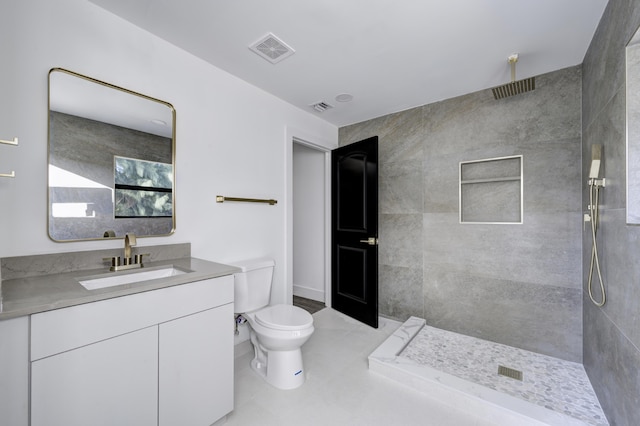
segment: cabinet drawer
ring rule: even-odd
[[[39,359],[69,350],[164,322],[187,315],[233,302],[233,275],[216,278],[110,299],[32,315],[31,322],[31,361]]]

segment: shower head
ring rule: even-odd
[[[511,82],[494,88],[492,90],[495,99],[498,100],[507,97],[516,95],[530,91],[535,90],[535,77],[516,81],[516,63],[518,60],[518,54],[514,54],[508,57],[508,62],[511,67]]]

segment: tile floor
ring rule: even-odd
[[[396,382],[368,369],[367,357],[400,326],[399,322],[381,319],[379,329],[373,329],[327,307],[314,315],[315,332],[302,349],[307,379],[303,386],[294,390],[284,391],[273,388],[249,368],[249,362],[252,357],[252,352],[236,358],[235,375],[235,409],[227,418],[226,425],[233,426],[271,425],[276,426],[298,425],[303,426],[323,425],[340,426],[344,425],[391,426],[396,425],[481,426],[498,424],[481,419],[470,413],[444,405],[402,384]]]

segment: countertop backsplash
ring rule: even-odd
[[[0,292],[1,290],[1,281],[19,278],[23,278],[85,270],[108,268],[109,264],[104,258],[123,255],[123,249],[106,249],[98,250],[22,256],[0,258]],[[191,256],[191,243],[186,243],[151,246],[132,246],[132,254],[150,254],[144,257],[144,262],[151,262],[182,258]]]

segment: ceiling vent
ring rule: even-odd
[[[281,40],[271,33],[268,34],[249,46],[249,49],[271,63],[274,64],[279,62],[295,53],[293,49]]]
[[[331,108],[333,108],[333,106],[328,104],[325,102],[320,102],[310,105],[312,108],[319,112],[323,112]]]

